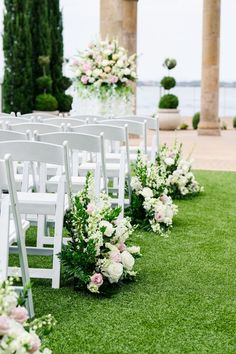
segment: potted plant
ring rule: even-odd
[[[56,98],[51,94],[52,90],[52,81],[51,76],[47,75],[47,71],[46,69],[48,66],[50,62],[50,58],[47,56],[39,56],[38,60],[40,65],[42,68],[43,75],[37,78],[36,82],[38,95],[36,96],[35,105],[36,112],[40,112],[40,111],[53,113],[57,114],[58,103]]]
[[[169,75],[169,71],[176,67],[177,63],[175,59],[171,59],[167,58],[164,62],[163,66],[168,70],[168,75],[162,78],[160,84],[164,91],[164,95],[161,96],[159,103],[159,108],[158,112],[159,124],[161,130],[174,130],[180,125],[181,121],[181,117],[179,113],[178,107],[179,103],[178,97],[175,95],[170,93],[170,90],[176,86],[176,82],[175,78]]]

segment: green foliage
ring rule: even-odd
[[[45,94],[41,94],[37,96],[36,97],[36,102],[35,104],[36,110],[43,111],[53,111],[57,110],[58,106],[57,99],[50,94],[44,93]]]
[[[200,112],[196,112],[198,113],[195,113],[192,119],[192,125],[195,130],[198,128],[198,125],[200,121]]]
[[[236,115],[233,119],[233,127],[236,128]]]
[[[179,101],[177,96],[172,94],[166,94],[161,97],[159,103],[159,108],[162,109],[176,109],[178,107]]]
[[[180,130],[187,130],[188,128],[188,123],[187,125],[184,121],[180,126]]]
[[[165,60],[163,64],[163,67],[168,68],[166,69],[170,70],[176,67],[177,63],[175,59],[172,59],[169,58],[165,59]]]
[[[37,89],[37,90],[40,94],[42,92],[46,93],[50,93],[52,90],[52,79],[48,76],[44,75],[46,76],[42,76],[36,79]]]
[[[176,82],[175,78],[174,78],[170,76],[167,76],[163,77],[163,78],[160,83],[162,87],[166,90],[170,90],[170,89],[175,87],[176,86]]]
[[[58,84],[58,85],[60,89],[61,90],[65,91],[71,86],[72,82],[73,81],[69,78],[64,76],[63,75]]]
[[[31,5],[30,0],[5,0],[4,25],[3,46],[5,63],[4,68],[3,95],[3,109],[6,113],[11,111],[25,113],[32,112],[33,106],[33,96],[32,92],[33,88],[32,69],[31,63],[32,57],[31,35],[30,28],[30,15]]]
[[[57,95],[56,98],[58,102],[58,110],[61,112],[69,112],[71,110],[72,104],[73,99],[71,95],[67,95],[63,93],[61,93]]]

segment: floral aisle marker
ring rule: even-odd
[[[63,246],[60,256],[61,261],[65,275],[68,280],[73,280],[76,288],[80,289],[87,288],[90,292],[97,293],[102,292],[113,283],[120,283],[124,280],[131,280],[135,278],[136,272],[134,271],[135,259],[140,256],[140,248],[136,246],[127,247],[126,243],[133,230],[129,218],[120,218],[121,208],[111,209],[111,199],[104,193],[101,194],[99,201],[95,200],[93,182],[94,184],[93,176],[88,173],[84,190],[74,197],[72,208],[67,213],[65,217],[65,226],[71,239],[67,245]]]
[[[165,143],[161,148],[156,160],[157,164],[159,167],[159,174],[165,178],[168,191],[168,193],[171,197],[176,199],[196,195],[203,191],[204,189],[196,180],[194,175],[192,171],[192,161],[184,159],[182,153],[182,144],[177,145],[175,142],[174,148],[169,148]]]
[[[77,88],[77,92],[80,97],[89,98],[97,98],[100,102],[107,103],[111,110],[112,101],[120,103],[130,102],[133,92],[133,87],[132,82],[137,81],[136,68],[136,53],[129,57],[127,50],[119,46],[117,40],[109,40],[107,39],[103,41],[95,41],[90,44],[87,50],[83,52],[79,52],[77,57],[73,58],[72,67],[75,77],[75,83]],[[90,112],[91,110],[91,103],[90,105]]]
[[[133,171],[134,175],[131,180],[131,188],[132,190],[131,205],[126,209],[127,215],[131,216],[132,223],[147,231],[151,230],[161,235],[167,235],[167,232],[172,225],[172,219],[177,213],[177,206],[173,203],[171,198],[167,194],[167,189],[165,183],[165,179],[159,175],[158,168],[155,163],[148,162],[146,156],[138,152],[138,156]]]
[[[55,325],[55,320],[51,315],[43,316],[42,318],[36,319],[30,322],[28,320],[29,316],[24,304],[25,300],[24,297],[18,295],[15,291],[13,285],[13,280],[11,277],[9,280],[0,283],[0,354],[41,354],[39,353],[48,354],[53,353],[47,348],[43,348],[40,337],[41,338],[50,332]]]

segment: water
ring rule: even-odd
[[[179,107],[182,116],[192,116],[195,112],[200,111],[200,87],[176,87],[172,92],[178,96],[180,104]],[[137,89],[137,113],[142,114],[153,114],[157,108],[160,95],[160,88],[153,86],[138,86]],[[219,110],[220,116],[236,116],[236,88],[222,87],[220,89],[220,95]]]

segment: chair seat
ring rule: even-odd
[[[86,181],[86,177],[82,176],[72,176],[71,178],[72,192],[75,193],[76,193],[82,190],[84,186]],[[46,184],[47,188],[47,190],[49,193],[53,193],[57,191],[57,187],[60,177],[60,176],[56,175],[58,176],[54,176],[49,179]]]
[[[29,193],[19,192],[17,194],[19,202],[20,211],[27,214],[54,215],[56,211],[57,199],[57,195],[53,193]],[[66,197],[65,204],[68,205],[68,202]]]
[[[121,155],[120,153],[107,153],[106,156],[106,161],[108,161],[108,163],[118,163],[120,161]],[[131,154],[129,154],[130,161],[135,161],[137,157],[137,154],[135,153]]]

